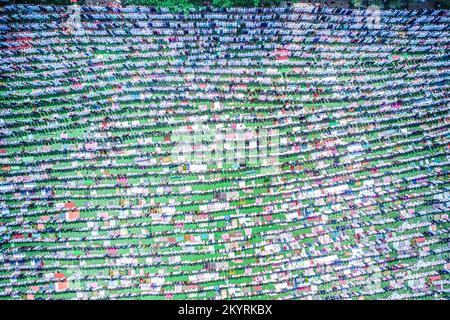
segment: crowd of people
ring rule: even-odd
[[[370,11],[319,7],[202,9],[183,14],[146,7],[78,7],[74,18],[65,6],[5,5],[0,13],[0,127],[0,298],[49,299],[185,298],[216,299],[265,297],[272,299],[363,299],[448,298],[450,262],[448,257],[449,205],[449,21],[448,10],[381,10],[375,19]],[[178,147],[188,140],[187,154]]]

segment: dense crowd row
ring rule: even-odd
[[[155,298],[196,299],[252,298],[353,299],[448,298],[450,262],[448,258],[449,234],[449,20],[448,11],[380,11],[376,17],[366,11],[317,7],[210,9],[181,14],[140,7],[80,7],[13,5],[0,8],[0,108],[0,298],[53,299]]]

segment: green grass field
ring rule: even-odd
[[[449,299],[449,99],[448,18],[439,15],[434,21],[401,21],[383,14],[380,28],[358,28],[358,23],[338,20],[339,16],[322,11],[311,15],[287,11],[274,18],[271,13],[235,14],[232,18],[210,18],[194,13],[185,16],[120,10],[81,11],[79,26],[71,30],[65,6],[51,11],[15,6],[0,9],[2,35],[0,85],[0,207],[0,299]],[[257,27],[252,15],[274,24]],[[183,156],[177,151],[180,145],[192,148]],[[238,142],[247,133],[254,138]]]

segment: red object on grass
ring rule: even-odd
[[[69,202],[65,204],[65,208],[70,209],[76,208],[75,207],[75,203],[73,202]]]

